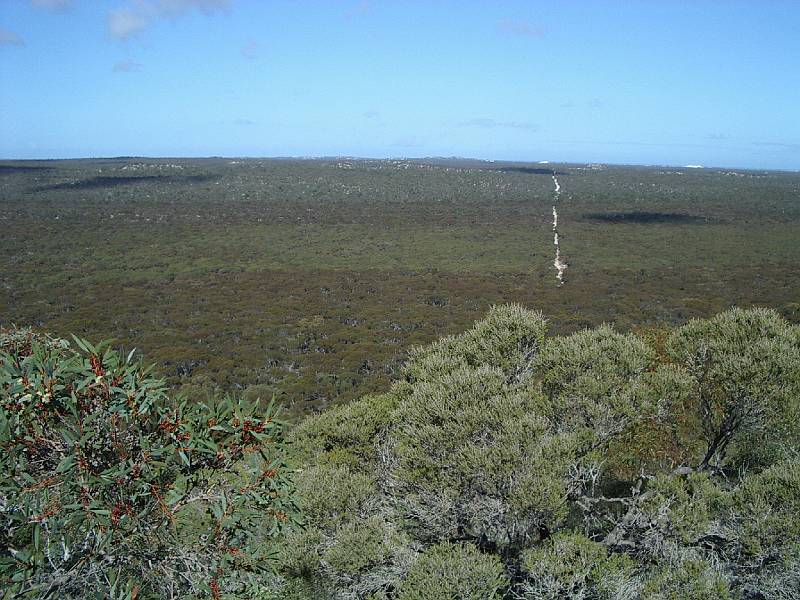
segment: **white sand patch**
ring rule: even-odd
[[[554,237],[555,257],[553,264],[557,272],[556,276],[559,283],[559,287],[564,285],[564,278],[565,272],[568,267],[568,263],[561,257],[560,248],[560,243],[558,229],[558,214],[556,205],[560,199],[561,190],[559,182],[554,171],[552,177],[554,185],[554,203],[552,209],[553,220],[552,229]]]
[[[559,282],[559,287],[564,285],[564,274],[568,266],[568,265],[561,257],[559,248],[557,246],[556,251],[555,259],[553,264],[557,271],[556,276]]]

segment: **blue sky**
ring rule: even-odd
[[[39,158],[132,155],[165,156],[461,156],[498,159],[665,164],[800,169],[800,1],[666,0],[512,2],[478,1],[194,0],[0,0],[0,157]]]

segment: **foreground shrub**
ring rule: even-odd
[[[479,553],[474,546],[444,543],[432,547],[422,554],[414,564],[404,581],[398,595],[399,600],[438,600],[448,598],[457,598],[463,600],[491,600],[500,598],[509,584],[501,563],[496,556]]]
[[[94,346],[77,338],[74,344],[18,330],[0,332],[0,549],[0,585],[14,597],[104,597],[121,598],[215,596],[255,589],[269,580],[277,533],[295,516],[279,424],[273,406],[259,412],[256,405],[228,397],[209,405],[169,399],[160,383],[130,355],[122,356],[104,344]]]
[[[611,555],[603,544],[592,541],[582,535],[570,532],[564,532],[555,535],[543,544],[527,551],[524,557],[525,578],[521,585],[522,597],[531,600],[554,600],[562,598],[613,598],[617,600],[634,599],[639,595],[641,586],[635,575],[635,563],[625,555]]]
[[[800,596],[797,483],[798,416],[800,409],[800,331],[769,310],[733,310],[706,321],[694,321],[668,335],[665,345],[606,326],[558,338],[547,338],[543,315],[512,306],[498,307],[472,329],[411,352],[403,377],[387,392],[308,419],[292,433],[304,464],[299,495],[306,514],[305,529],[294,528],[282,552],[281,588],[289,598],[555,598],[632,600],[636,598],[783,598]]]
[[[646,600],[729,600],[731,596],[729,584],[723,574],[704,561],[698,560],[687,560],[675,566],[666,565],[657,570],[645,585],[642,596]]]
[[[693,320],[673,333],[667,341],[667,348],[670,358],[682,365],[696,381],[696,400],[694,406],[699,419],[706,450],[699,462],[700,467],[724,467],[729,458],[739,465],[769,464],[784,455],[787,446],[798,439],[800,415],[797,399],[800,395],[800,347],[796,327],[789,326],[775,311],[764,309],[733,309],[707,320]]]

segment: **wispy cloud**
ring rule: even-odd
[[[137,12],[126,9],[109,11],[107,19],[107,24],[110,34],[119,40],[126,40],[140,33],[149,26],[150,22],[148,18]]]
[[[505,128],[523,130],[536,130],[539,128],[538,124],[528,122],[516,121],[499,121],[489,118],[474,118],[462,122],[460,125],[470,127],[477,127],[489,129],[498,128]]]
[[[238,118],[234,120],[234,124],[238,126],[252,126],[256,124],[256,122],[249,119],[243,118]]]
[[[176,19],[191,11],[196,10],[206,14],[230,10],[231,0],[130,0],[127,7],[109,11],[107,19],[108,31],[117,39],[126,40],[137,35],[146,29],[159,19]]]
[[[367,119],[375,119],[379,117],[380,113],[376,110],[368,110],[363,113],[362,114],[363,117]]]
[[[25,44],[24,39],[14,32],[0,27],[0,46],[24,46]]]
[[[29,0],[30,5],[35,8],[40,9],[48,10],[56,12],[64,11],[70,9],[74,4],[73,0]]]
[[[139,71],[143,68],[141,64],[132,60],[125,59],[116,62],[112,67],[112,71],[116,73],[130,73]]]
[[[534,25],[526,21],[506,19],[498,22],[497,25],[497,29],[502,33],[519,36],[540,38],[544,36],[546,32],[543,28]]]

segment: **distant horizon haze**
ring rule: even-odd
[[[566,160],[487,158],[468,156],[381,156],[323,155],[316,156],[306,155],[278,155],[266,156],[250,155],[246,156],[232,155],[220,155],[170,156],[121,154],[114,156],[73,156],[42,158],[21,158],[0,156],[0,162],[25,162],[131,161],[135,160],[158,161],[224,160],[229,161],[280,161],[285,160],[306,161],[401,161],[414,162],[437,161],[459,161],[485,163],[539,165],[543,168],[574,165],[608,167],[660,168],[702,170],[772,171],[799,173],[800,169],[782,168],[764,168],[728,165],[718,165],[616,162],[595,160]]]

